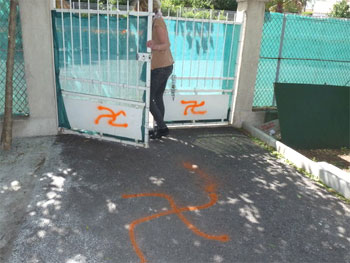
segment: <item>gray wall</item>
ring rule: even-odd
[[[19,0],[24,52],[25,70],[30,117],[15,118],[13,125],[13,137],[24,137],[50,135],[57,134],[57,111],[55,91],[54,65],[53,56],[53,46],[50,7],[51,2],[48,0]]]
[[[238,18],[243,21],[242,36],[242,47],[240,51],[237,78],[235,82],[235,87],[233,111],[233,118],[232,125],[241,129],[243,121],[254,125],[258,125],[262,123],[264,119],[264,112],[253,112],[252,108],[254,97],[255,83],[260,54],[260,48],[265,10],[265,4],[268,0],[237,0],[238,4],[237,13]]]

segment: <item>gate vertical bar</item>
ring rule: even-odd
[[[67,81],[67,73],[66,56],[65,39],[65,34],[64,21],[64,17],[63,10],[61,10],[61,19],[62,33],[63,49],[64,66],[65,78],[65,84]],[[59,8],[63,9],[63,0],[61,0],[61,7]]]
[[[193,18],[192,24],[193,22],[193,27],[192,29],[193,33],[191,45],[192,51],[191,50],[190,61],[190,66],[189,77],[191,77],[192,73],[192,66],[193,54],[193,50],[195,49],[193,45],[195,37],[196,37],[195,26],[195,19]],[[189,88],[191,85],[191,78],[189,78]],[[195,89],[197,88],[195,85]]]
[[[233,24],[233,29],[231,41],[230,52],[229,60],[228,71],[228,75],[230,75],[231,65],[232,58],[233,48],[234,39],[236,27],[236,23]],[[229,82],[228,78],[226,81],[226,85],[228,86]],[[236,22],[236,15],[235,13],[234,22]]]
[[[110,5],[109,0],[107,0],[107,81],[109,86],[110,84],[110,16],[110,8],[109,10]]]
[[[176,16],[175,31],[175,45],[174,56],[176,60],[177,57],[177,45],[178,29],[179,14],[179,10],[177,8],[176,10]],[[176,75],[176,67],[174,67],[174,70],[173,75]]]
[[[212,88],[214,88],[214,83],[215,73],[217,57],[218,46],[219,38],[220,27],[220,23],[217,24],[218,27],[216,41],[214,49],[215,50],[214,59],[214,63],[212,77]],[[219,11],[217,21],[221,20],[220,19],[220,13]]]
[[[204,20],[202,19],[201,31],[200,40],[200,49],[198,50],[201,50],[203,47],[203,32],[204,24]],[[201,56],[200,55],[198,61],[198,65],[197,69],[198,67],[197,78],[197,86],[196,84],[197,88],[199,85],[200,69]],[[200,51],[198,52],[200,53]]]
[[[283,16],[283,20],[281,32],[280,42],[278,58],[276,71],[275,82],[276,84],[279,80],[280,70],[281,61],[282,57],[283,46],[285,31],[286,24],[286,20],[287,18],[285,13]],[[275,93],[273,96],[272,106],[276,106],[276,102]]]
[[[181,87],[183,87],[183,81],[184,71],[184,67],[185,53],[186,49],[185,47],[186,43],[185,39],[187,34],[187,18],[185,21],[185,30],[184,32],[182,53],[182,74],[181,83]]]
[[[127,65],[127,86],[129,86],[129,71],[130,67],[129,56],[129,45],[130,29],[130,14],[129,16],[130,9],[129,0],[127,0],[127,27],[126,31],[127,35],[127,41],[126,45],[127,45],[126,49]]]
[[[120,44],[119,33],[120,28],[119,23],[119,0],[117,0],[117,39],[117,61],[116,65],[118,74],[118,81],[117,81],[120,85],[120,80],[121,72],[120,74],[121,69],[120,64],[120,47],[119,49]],[[119,91],[120,93],[120,88]]]
[[[223,45],[222,60],[222,66],[220,75],[223,79],[222,78],[222,82],[221,86],[224,87],[224,66],[225,62],[224,64],[225,47],[226,39],[227,35],[228,19],[228,13],[226,13],[226,21],[224,33],[224,41]]]
[[[140,30],[140,20],[139,22],[140,10],[139,1],[137,1],[137,33],[136,40],[137,38],[136,47],[136,52],[138,55],[139,51],[140,33],[139,34]],[[139,62],[137,62],[137,75],[138,77],[140,73],[139,70]],[[139,77],[135,78],[137,79],[137,86],[139,86]]]
[[[80,62],[82,68],[83,65],[83,61],[82,44],[82,31],[81,14],[81,0],[79,0],[78,4],[79,12],[79,34],[80,50]]]
[[[73,23],[72,6],[72,0],[69,0],[70,12],[70,25],[71,29],[70,27],[71,35],[71,41],[72,57],[72,70],[74,67],[74,42],[73,27]]]
[[[89,90],[91,89],[92,79],[93,81],[91,74],[91,59],[92,61],[91,56],[91,24],[90,7],[90,0],[88,0],[88,36],[89,46],[88,44],[89,48],[89,76],[91,81],[89,86]]]
[[[97,31],[98,49],[98,79],[100,80],[102,79],[101,74],[102,76],[101,67],[101,49],[100,44],[101,46],[100,39],[101,36],[100,31],[100,14],[99,5],[99,1],[97,1]],[[99,81],[99,93],[101,96],[102,92],[102,85]]]
[[[150,99],[150,95],[151,75],[151,60],[147,61],[147,65],[146,84],[147,88],[145,92],[146,92],[146,102],[145,127],[145,147],[148,148],[149,146],[149,117]],[[153,0],[148,0],[148,22],[147,27],[148,25],[147,36],[147,41],[152,39],[152,34],[153,14]],[[151,49],[147,47],[147,52],[151,54]]]
[[[207,33],[208,37],[207,42],[207,48],[206,63],[205,76],[203,77],[207,77],[208,66],[209,52],[210,39],[210,35],[212,23],[212,10],[210,10],[210,17],[209,28]],[[206,82],[208,81],[204,81],[204,90],[206,87]]]

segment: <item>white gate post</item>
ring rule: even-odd
[[[19,0],[20,13],[22,30],[26,81],[30,116],[25,119],[14,121],[14,137],[51,135],[57,134],[57,108],[55,86],[55,78],[53,54],[52,24],[50,11],[51,11],[52,0]]]
[[[237,69],[237,78],[235,82],[233,109],[231,119],[231,121],[234,127],[241,128],[243,122],[257,123],[262,122],[262,114],[253,113],[252,109],[257,71],[260,53],[260,47],[265,10],[265,3],[269,0],[237,0],[238,4],[237,13],[237,18],[238,22],[242,22],[241,47]]]

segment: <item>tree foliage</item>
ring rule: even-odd
[[[270,0],[266,5],[265,7],[266,11],[276,12],[283,13],[299,13],[299,14],[303,12],[305,8],[307,0]]]
[[[342,0],[342,1],[334,5],[333,8],[332,12],[330,14],[331,17],[344,18],[350,18],[350,7],[346,0]]]
[[[237,9],[237,4],[236,0],[214,0],[213,3],[214,9],[221,10],[227,10],[236,11]]]
[[[237,8],[237,4],[236,0],[161,0],[162,6],[165,7],[185,7],[200,8],[207,9],[226,10],[230,10],[235,11]]]

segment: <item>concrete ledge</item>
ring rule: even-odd
[[[350,199],[350,174],[332,165],[325,162],[315,162],[304,156],[298,152],[284,144],[272,137],[266,134],[257,128],[248,123],[244,122],[243,123],[242,127],[253,136],[260,139],[270,146],[276,149],[276,151],[283,155],[286,159],[290,161],[298,167],[303,169],[309,173],[313,175],[328,186],[340,193],[347,198]]]
[[[47,136],[52,135],[57,135],[58,131],[57,125],[57,121],[55,119],[47,118],[35,118],[28,116],[30,117],[15,117],[13,121],[13,138],[22,137]],[[2,129],[3,125],[1,119],[0,121],[0,133]]]

